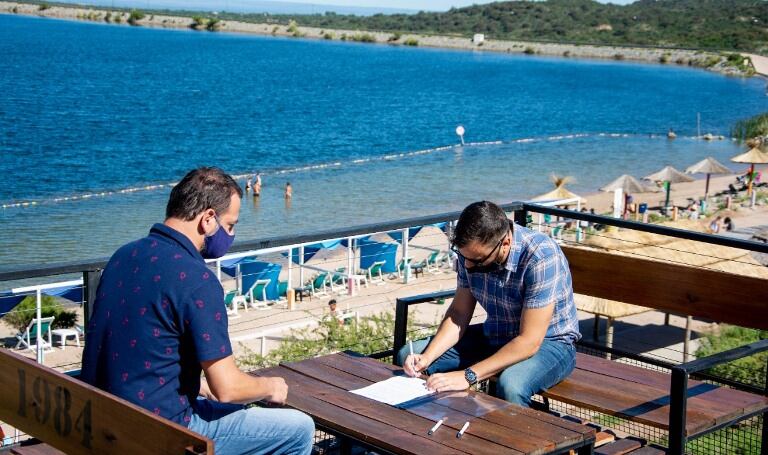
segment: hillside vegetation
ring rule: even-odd
[[[373,30],[421,33],[470,35],[474,33],[485,33],[489,38],[622,45],[642,45],[768,52],[768,2],[764,0],[641,0],[628,5],[603,4],[590,0],[549,0],[545,1],[506,1],[453,9],[446,12],[420,12],[416,14],[375,15],[366,17],[332,14],[297,16],[231,15],[233,19],[266,21],[265,19],[287,24],[291,18],[300,25],[324,28]]]

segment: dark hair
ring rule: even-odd
[[[191,171],[172,189],[166,209],[166,217],[190,221],[205,210],[212,209],[219,215],[223,214],[229,207],[232,194],[236,193],[242,198],[243,191],[234,179],[219,168],[213,167],[201,167]]]
[[[336,299],[331,299],[328,303],[329,307],[331,305],[337,304],[337,303]]]
[[[472,242],[478,242],[483,245],[498,241],[510,229],[512,229],[512,224],[501,207],[489,201],[481,201],[470,204],[463,210],[456,225],[451,242],[456,248],[462,248]]]

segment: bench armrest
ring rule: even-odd
[[[455,295],[456,289],[448,290],[408,297],[398,298],[396,301],[395,326],[394,331],[393,362],[396,361],[397,353],[406,344],[407,330],[408,308],[410,305],[428,302],[443,298],[449,298]]]
[[[713,367],[718,365],[763,352],[768,350],[768,339],[764,339],[749,344],[724,351],[705,357],[681,364],[677,368],[683,369],[689,374],[696,373]]]
[[[671,378],[669,428],[669,454],[683,454],[688,437],[686,425],[688,379],[690,374],[711,368],[715,366],[768,350],[768,340],[762,340],[718,353],[704,358],[698,359],[672,367]]]

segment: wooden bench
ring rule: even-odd
[[[546,398],[640,423],[669,432],[669,453],[682,454],[689,439],[764,413],[768,410],[768,399],[765,395],[746,392],[692,380],[688,377],[720,364],[768,350],[768,339],[672,367],[670,374],[578,353],[576,369],[570,377],[542,395]],[[583,294],[736,325],[764,330],[768,329],[768,312],[763,308],[768,299],[768,281],[739,275],[574,247],[562,246],[570,265],[575,292]],[[395,329],[395,353],[405,344],[408,305],[452,297],[455,291],[443,291],[438,293],[397,299]],[[764,436],[762,453],[766,453],[767,442]]]
[[[24,445],[11,447],[11,453],[30,454],[153,453],[176,454],[213,454],[213,441],[122,399],[90,386],[67,375],[46,367],[6,349],[0,349],[0,420],[41,441],[30,441]]]

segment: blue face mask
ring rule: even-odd
[[[201,255],[206,259],[217,259],[225,255],[234,241],[235,235],[228,234],[221,224],[220,220],[216,216],[216,220],[220,227],[211,235],[205,237],[203,250],[202,250]]]

